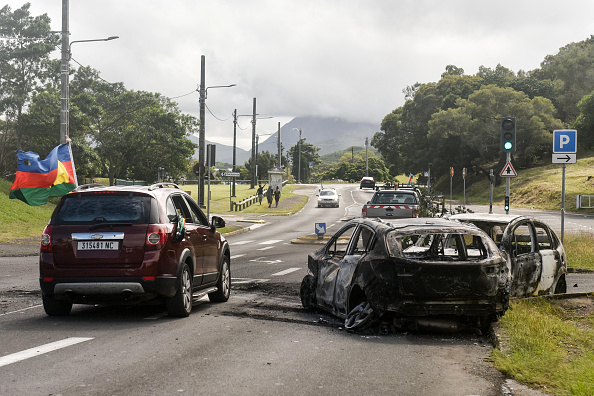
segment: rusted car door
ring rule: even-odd
[[[542,260],[538,248],[535,228],[531,221],[524,219],[519,219],[510,223],[506,229],[502,241],[502,246],[508,254],[508,258],[511,262],[511,274],[512,278],[511,293],[511,297],[522,297],[531,295],[537,291],[541,277],[542,269]]]
[[[357,224],[351,224],[337,232],[328,243],[324,253],[318,260],[318,281],[316,287],[316,297],[318,304],[326,307],[334,311],[334,305],[335,289],[341,264],[345,258],[349,260],[351,259],[346,255],[351,237],[356,230]]]

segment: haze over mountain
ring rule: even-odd
[[[298,144],[300,128],[305,142],[310,143],[320,148],[319,154],[323,155],[346,149],[353,146],[364,146],[366,138],[371,139],[375,133],[379,131],[380,125],[369,123],[355,123],[336,118],[302,117],[297,117],[281,127],[281,138],[283,149],[283,155],[291,147]],[[232,163],[232,146],[226,145],[206,140],[206,144],[216,144],[216,162]],[[278,151],[278,132],[276,132],[263,141],[259,139],[258,152],[268,151],[275,155]],[[238,147],[236,151],[237,165],[242,165],[250,158],[251,150],[244,150]],[[194,142],[198,143],[199,137],[194,135],[189,138]],[[198,149],[192,158],[198,159]]]

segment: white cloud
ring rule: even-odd
[[[228,121],[219,121],[207,112],[206,125],[207,139],[231,141],[233,128],[230,116],[235,108],[239,114],[251,114],[253,97],[257,97],[257,110],[260,115],[276,117],[258,123],[258,133],[274,132],[279,121],[285,122],[296,116],[325,116],[379,123],[386,114],[404,103],[402,89],[417,82],[437,81],[447,64],[454,64],[470,74],[476,73],[479,66],[494,67],[499,63],[515,71],[536,69],[546,55],[555,53],[566,44],[587,39],[594,31],[594,3],[589,0],[572,0],[560,3],[550,0],[504,0],[496,2],[469,0],[410,0],[406,1],[308,0],[193,1],[187,0],[108,0],[96,1],[70,0],[70,21],[71,41],[119,35],[119,40],[102,43],[78,43],[72,47],[73,59],[102,71],[102,77],[109,81],[123,81],[127,88],[161,93],[172,98],[194,91],[200,83],[200,56],[206,56],[206,86],[234,84],[238,87],[209,90],[207,105],[216,116]],[[61,0],[31,0],[32,15],[48,13],[52,19],[52,30],[61,30]],[[198,116],[198,93],[177,99],[182,111]],[[242,148],[250,148],[251,127],[247,118],[242,118],[247,129],[237,133]],[[13,9],[21,6],[24,2],[11,0],[6,3]]]

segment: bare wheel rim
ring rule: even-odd
[[[181,285],[182,289],[183,303],[184,308],[187,312],[191,310],[192,299],[191,284],[190,275],[188,271],[184,270],[182,274],[182,280]]]
[[[229,271],[227,263],[224,263],[223,270],[222,275],[221,273],[222,279],[221,285],[223,294],[226,296],[229,294],[230,286]]]

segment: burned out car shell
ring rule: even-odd
[[[567,260],[563,245],[554,231],[546,224],[534,218],[518,215],[504,215],[480,213],[454,214],[450,219],[473,224],[483,230],[495,241],[506,260],[511,279],[510,293],[512,297],[524,297],[547,294],[565,293],[567,289],[565,277],[567,270]]]
[[[442,219],[397,219],[388,223],[378,219],[359,218],[350,221],[335,234],[324,247],[308,255],[308,267],[312,274],[304,278],[301,291],[302,304],[307,308],[321,308],[347,321],[360,304],[368,304],[375,315],[389,314],[408,317],[447,316],[492,319],[504,313],[509,304],[509,275],[504,259],[494,243],[486,234],[476,227]]]

